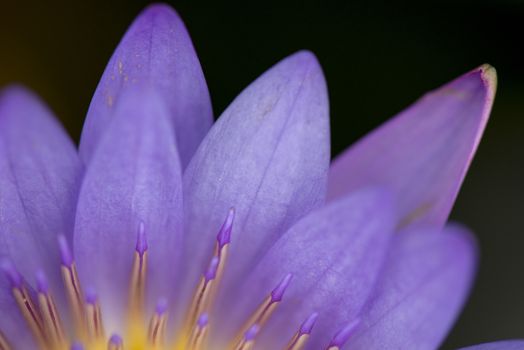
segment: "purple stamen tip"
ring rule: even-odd
[[[354,333],[360,323],[360,319],[356,319],[337,332],[332,339],[329,346],[335,346],[341,348],[349,339]]]
[[[255,324],[249,328],[244,335],[244,340],[247,341],[245,342],[254,340],[260,329],[259,325]]]
[[[86,303],[92,305],[96,304],[98,300],[98,296],[95,289],[91,287],[90,287],[86,289],[85,298]]]
[[[156,310],[155,310],[157,315],[162,315],[166,313],[168,309],[168,302],[166,298],[160,298],[157,303],[156,306]]]
[[[235,210],[234,208],[230,208],[228,212],[228,214],[225,221],[222,226],[217,236],[217,240],[220,247],[222,247],[230,243],[231,239],[231,235],[235,214]]]
[[[74,260],[71,252],[70,247],[65,236],[61,235],[58,237],[58,241],[59,247],[62,266],[63,265],[70,268]]]
[[[80,343],[76,342],[74,343],[73,343],[70,349],[71,350],[84,350],[84,346]]]
[[[198,319],[197,324],[199,328],[203,328],[208,325],[209,319],[208,315],[207,313],[202,313]]]
[[[1,264],[1,267],[3,271],[8,279],[10,283],[13,288],[20,288],[22,285],[23,280],[21,275],[18,272],[13,264],[10,260],[3,260]]]
[[[123,340],[122,337],[117,334],[113,334],[110,338],[109,342],[110,342],[111,345],[119,346],[123,344]]]
[[[212,280],[216,277],[216,273],[218,268],[219,262],[219,258],[217,257],[213,257],[207,270],[205,274],[205,278],[207,282],[208,281]]]
[[[281,281],[277,287],[271,292],[271,299],[273,302],[277,302],[281,301],[286,290],[292,278],[292,274],[287,274]]]
[[[316,313],[312,313],[302,324],[299,333],[302,334],[311,334],[311,332],[315,324],[318,317],[318,313],[314,312]]]
[[[45,274],[42,269],[36,272],[36,279],[37,291],[42,294],[47,294],[49,289],[49,285]]]
[[[147,251],[148,247],[147,239],[145,231],[145,225],[143,221],[142,220],[139,224],[138,233],[137,232],[136,250],[139,254],[141,256]]]

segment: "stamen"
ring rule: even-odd
[[[84,305],[84,297],[75,263],[68,242],[64,236],[59,236],[58,240],[61,258],[61,270],[63,282],[64,283],[68,299],[75,323],[76,331],[80,339],[86,339],[87,333],[87,328]]]
[[[36,339],[38,344],[44,349],[47,345],[47,340],[45,336],[45,331],[41,316],[30,295],[21,276],[9,260],[2,263],[2,269],[9,280],[12,288],[12,293],[19,309]]]
[[[191,335],[187,346],[187,350],[200,350],[204,349],[206,338],[208,331],[208,327],[209,321],[207,313],[203,313],[198,319]]]
[[[237,350],[251,350],[254,346],[255,342],[255,338],[259,332],[261,327],[257,324],[255,324],[249,328],[245,333],[242,339],[239,343],[234,349]]]
[[[70,350],[84,350],[84,346],[80,343],[76,342],[71,345]]]
[[[283,278],[277,286],[273,290],[270,294],[261,304],[244,325],[241,330],[241,332],[237,336],[232,344],[237,344],[241,343],[244,336],[248,330],[255,325],[259,328],[261,328],[265,325],[272,315],[278,305],[282,300],[284,294],[292,278],[292,274],[288,274]],[[237,349],[238,345],[233,348]]]
[[[360,319],[357,319],[347,325],[335,334],[328,346],[325,350],[340,350],[349,339],[354,333],[360,323]]]
[[[130,309],[132,322],[138,318],[142,318],[143,314],[146,279],[148,247],[146,234],[143,222],[140,222],[138,230],[131,277],[130,292]]]
[[[7,340],[1,331],[0,332],[0,350],[11,350],[11,346],[9,344]]]
[[[208,268],[202,277],[194,295],[187,315],[183,334],[187,336],[192,333],[197,321],[197,317],[206,313],[210,310],[214,302],[216,296],[217,288],[222,278],[228,255],[229,246],[231,239],[231,235],[235,213],[234,208],[231,208],[218,234],[213,256],[211,260]]]
[[[149,326],[148,337],[149,344],[152,349],[160,349],[164,348],[165,335],[166,331],[167,315],[168,304],[166,299],[161,299],[157,304],[156,308],[155,313],[151,319]]]
[[[91,342],[97,344],[101,343],[105,338],[105,334],[102,320],[102,316],[100,304],[96,292],[92,289],[88,289],[86,293],[86,302],[85,306],[86,312],[86,318],[88,331],[88,335]]]
[[[49,292],[49,286],[45,275],[43,271],[39,271],[36,276],[37,288],[37,296],[46,337],[47,337],[52,349],[66,349],[67,343],[62,323],[53,298]]]
[[[113,334],[110,338],[109,340],[107,349],[110,350],[122,350],[124,349],[123,344],[123,340],[119,335],[115,334]]]
[[[293,337],[288,344],[285,349],[288,350],[300,350],[304,348],[318,317],[318,313],[313,313],[303,322],[300,328],[296,334]]]

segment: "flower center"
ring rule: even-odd
[[[103,324],[102,310],[95,290],[82,288],[72,253],[65,237],[60,236],[58,240],[61,257],[61,274],[71,315],[74,322],[74,336],[67,334],[45,275],[42,271],[36,273],[36,292],[30,287],[11,262],[5,261],[2,267],[11,285],[11,291],[19,310],[26,322],[40,349],[45,350],[105,350],[142,350],[147,349],[198,350],[213,349],[212,340],[208,339],[209,329],[214,325],[210,315],[227,263],[235,213],[234,209],[230,209],[226,218],[218,233],[214,250],[207,268],[196,287],[181,326],[174,333],[174,341],[168,341],[167,333],[168,303],[166,299],[160,299],[153,314],[147,317],[144,307],[145,291],[148,268],[148,243],[143,222],[139,225],[129,285],[129,302],[126,333],[124,335],[114,334],[107,336]],[[260,331],[269,321],[281,302],[293,276],[288,274],[269,292],[267,296],[245,321],[224,350],[248,350],[253,349]],[[283,350],[299,350],[305,347],[316,322],[318,314],[313,312],[298,328]],[[347,341],[358,325],[358,320],[349,324],[335,335],[325,349],[330,350],[339,350]],[[0,331],[0,350],[11,350],[7,337]],[[72,338],[80,340],[75,343]]]

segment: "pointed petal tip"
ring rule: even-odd
[[[485,86],[488,91],[488,98],[490,102],[493,100],[498,84],[498,79],[497,72],[495,68],[489,64],[483,64],[477,69],[480,73],[482,81],[483,81]]]

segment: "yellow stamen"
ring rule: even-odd
[[[38,298],[41,315],[42,317],[45,334],[48,338],[49,343],[52,349],[67,349],[67,342],[60,317],[56,308],[55,302],[50,294],[46,293],[38,292]]]
[[[79,339],[83,340],[87,340],[87,326],[86,322],[83,292],[80,283],[75,263],[73,262],[68,266],[62,265],[61,269],[63,281],[74,320],[75,324],[75,328]]]
[[[45,336],[45,332],[43,324],[41,317],[36,308],[33,301],[28,293],[27,289],[23,286],[19,288],[15,286],[12,290],[13,295],[18,306],[23,316],[41,348],[47,348],[47,340]]]
[[[161,313],[155,312],[154,316],[151,318],[149,326],[148,335],[149,349],[153,349],[155,350],[164,348],[165,336],[166,332],[167,314],[166,312]]]
[[[7,340],[1,331],[0,332],[0,350],[11,350],[11,346],[9,344]]]
[[[86,303],[86,317],[89,339],[91,343],[99,344],[103,342],[105,338],[105,334],[102,319],[101,312],[101,308],[97,299],[92,302]]]

